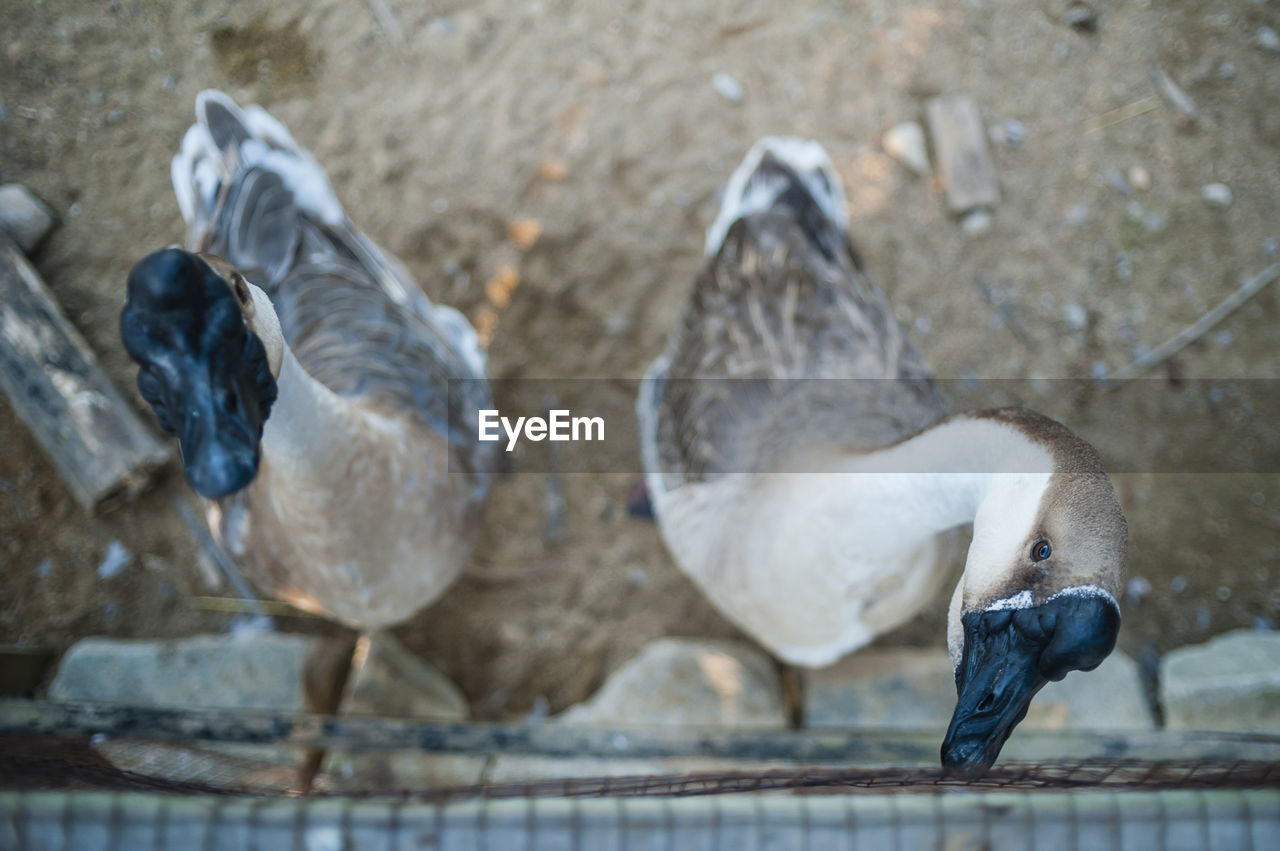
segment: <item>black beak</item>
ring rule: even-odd
[[[258,435],[261,431],[261,424],[256,417],[243,410],[245,406],[239,402],[239,388],[223,388],[220,392],[210,388],[208,380],[190,383],[204,386],[184,387],[185,404],[179,403],[173,407],[186,414],[177,431],[186,478],[193,489],[206,498],[217,498],[229,495],[247,486],[256,476],[260,458]]]
[[[248,328],[229,285],[203,260],[180,249],[167,249],[148,256],[136,265],[129,276],[127,301],[121,316],[121,335],[127,351],[139,365],[138,387],[155,411],[161,426],[178,438],[187,480],[196,491],[207,498],[223,497],[246,487],[257,474],[260,455],[259,442],[277,390],[261,341]]]
[[[1032,698],[1048,681],[1037,669],[1042,646],[1013,625],[1013,611],[969,613],[963,619],[965,638],[964,652],[957,676],[958,701],[942,748],[942,764],[948,774],[966,779],[978,778],[993,765],[1002,747],[1016,725],[1025,717]]]
[[[942,764],[948,774],[966,779],[977,778],[991,768],[1012,731],[1025,716],[1033,697],[1047,682],[1060,680],[1073,670],[1092,670],[1113,650],[1120,625],[1119,611],[1112,599],[1099,594],[1065,592],[1036,607],[969,613],[962,617],[965,643],[961,663],[956,673],[958,700],[941,752]]]

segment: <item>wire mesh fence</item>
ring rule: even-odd
[[[948,777],[938,765],[936,731],[619,731],[557,725],[437,724],[396,720],[271,713],[138,709],[128,707],[0,700],[0,788],[130,790],[190,795],[255,795],[306,794],[313,797],[399,797],[427,801],[522,798],[680,797],[788,791],[800,794],[923,793],[958,790],[1187,789],[1280,789],[1280,736],[1162,732],[1125,735],[1074,733],[1028,735],[1010,743],[1009,758],[975,781]],[[506,755],[577,761],[581,772],[552,778],[494,779],[482,775],[480,783],[403,783],[385,779],[334,788],[318,777],[324,753],[335,750],[364,755],[492,757]],[[654,771],[658,767],[693,758],[712,764],[710,770]],[[288,759],[269,765],[248,745],[277,747]],[[611,771],[593,773],[602,764]]]

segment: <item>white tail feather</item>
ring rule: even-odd
[[[320,222],[335,226],[345,222],[345,214],[322,168],[308,150],[297,145],[284,125],[256,104],[243,110],[226,95],[216,90],[204,90],[196,98],[196,123],[189,128],[170,168],[175,195],[185,221],[191,226],[207,220],[216,200],[220,184],[232,177],[235,168],[257,166],[275,171],[292,193],[297,207]],[[235,117],[250,135],[249,139],[220,150],[207,125],[207,109],[213,103]]]
[[[769,209],[785,188],[774,181],[751,180],[767,152],[796,172],[827,217],[843,232],[848,229],[848,216],[844,192],[831,160],[824,148],[818,142],[791,137],[764,137],[755,143],[730,177],[717,218],[708,229],[704,249],[707,256],[715,256],[733,223],[743,217]]]

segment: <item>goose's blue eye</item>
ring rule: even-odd
[[[1045,539],[1041,539],[1034,543],[1031,548],[1031,558],[1033,562],[1038,562],[1046,559],[1052,554],[1052,548],[1049,542]]]

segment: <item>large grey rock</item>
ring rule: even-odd
[[[805,673],[805,722],[812,727],[891,727],[929,729],[946,728],[957,700],[954,677],[948,654],[940,648],[877,648],[859,652],[829,668]],[[1137,664],[1123,652],[1115,651],[1093,672],[1073,672],[1060,682],[1047,684],[1034,699],[1020,729],[1043,730],[1138,730],[1154,728],[1152,715],[1143,693]]]
[[[649,643],[639,654],[615,671],[591,699],[564,712],[557,721],[608,727],[668,725],[716,727],[784,728],[787,720],[780,679],[772,661],[761,652],[741,642],[666,638]]]
[[[464,721],[469,715],[467,701],[458,688],[442,674],[419,657],[405,649],[389,632],[380,631],[362,637],[358,640],[348,681],[347,692],[342,702],[341,711],[343,715],[446,721]]]
[[[53,224],[53,216],[46,206],[21,184],[6,184],[0,187],[0,228],[8,233],[26,254],[30,254],[38,245]]]
[[[1159,691],[1167,728],[1269,732],[1280,732],[1280,633],[1240,630],[1221,635],[1204,644],[1181,648],[1166,655],[1161,663]]]
[[[1088,672],[1074,671],[1061,681],[1047,684],[1033,701],[1023,726],[1029,729],[1050,730],[1150,730],[1155,728],[1155,721],[1142,684],[1139,666],[1131,657],[1116,649],[1095,670]]]
[[[92,638],[81,640],[65,654],[50,689],[51,699],[172,708],[258,709],[285,712],[334,711],[342,671],[350,654],[350,642],[316,637],[257,632],[175,639],[135,640]],[[96,739],[93,748],[121,769],[173,781],[195,781],[236,791],[277,794],[301,789],[307,760],[306,750],[285,744],[265,745],[225,743],[170,743],[131,739]]]
[[[379,631],[359,638],[340,711],[342,715],[416,719],[423,721],[465,721],[469,714],[467,702],[457,687],[429,664],[403,647],[389,632]],[[422,790],[443,786],[479,784],[490,759],[485,756],[436,754],[407,750],[383,751],[352,751],[338,749],[327,751],[321,786],[336,792]]]
[[[153,707],[247,709],[287,711],[331,711],[336,703],[336,685],[351,648],[346,642],[309,636],[255,632],[173,639],[126,640],[89,637],[78,642],[64,655],[49,692],[54,700],[88,701]]]
[[[804,671],[804,716],[806,725],[814,727],[887,727],[933,729],[948,723],[957,696],[951,665],[945,650],[929,648],[873,648],[860,651],[827,668]]]

